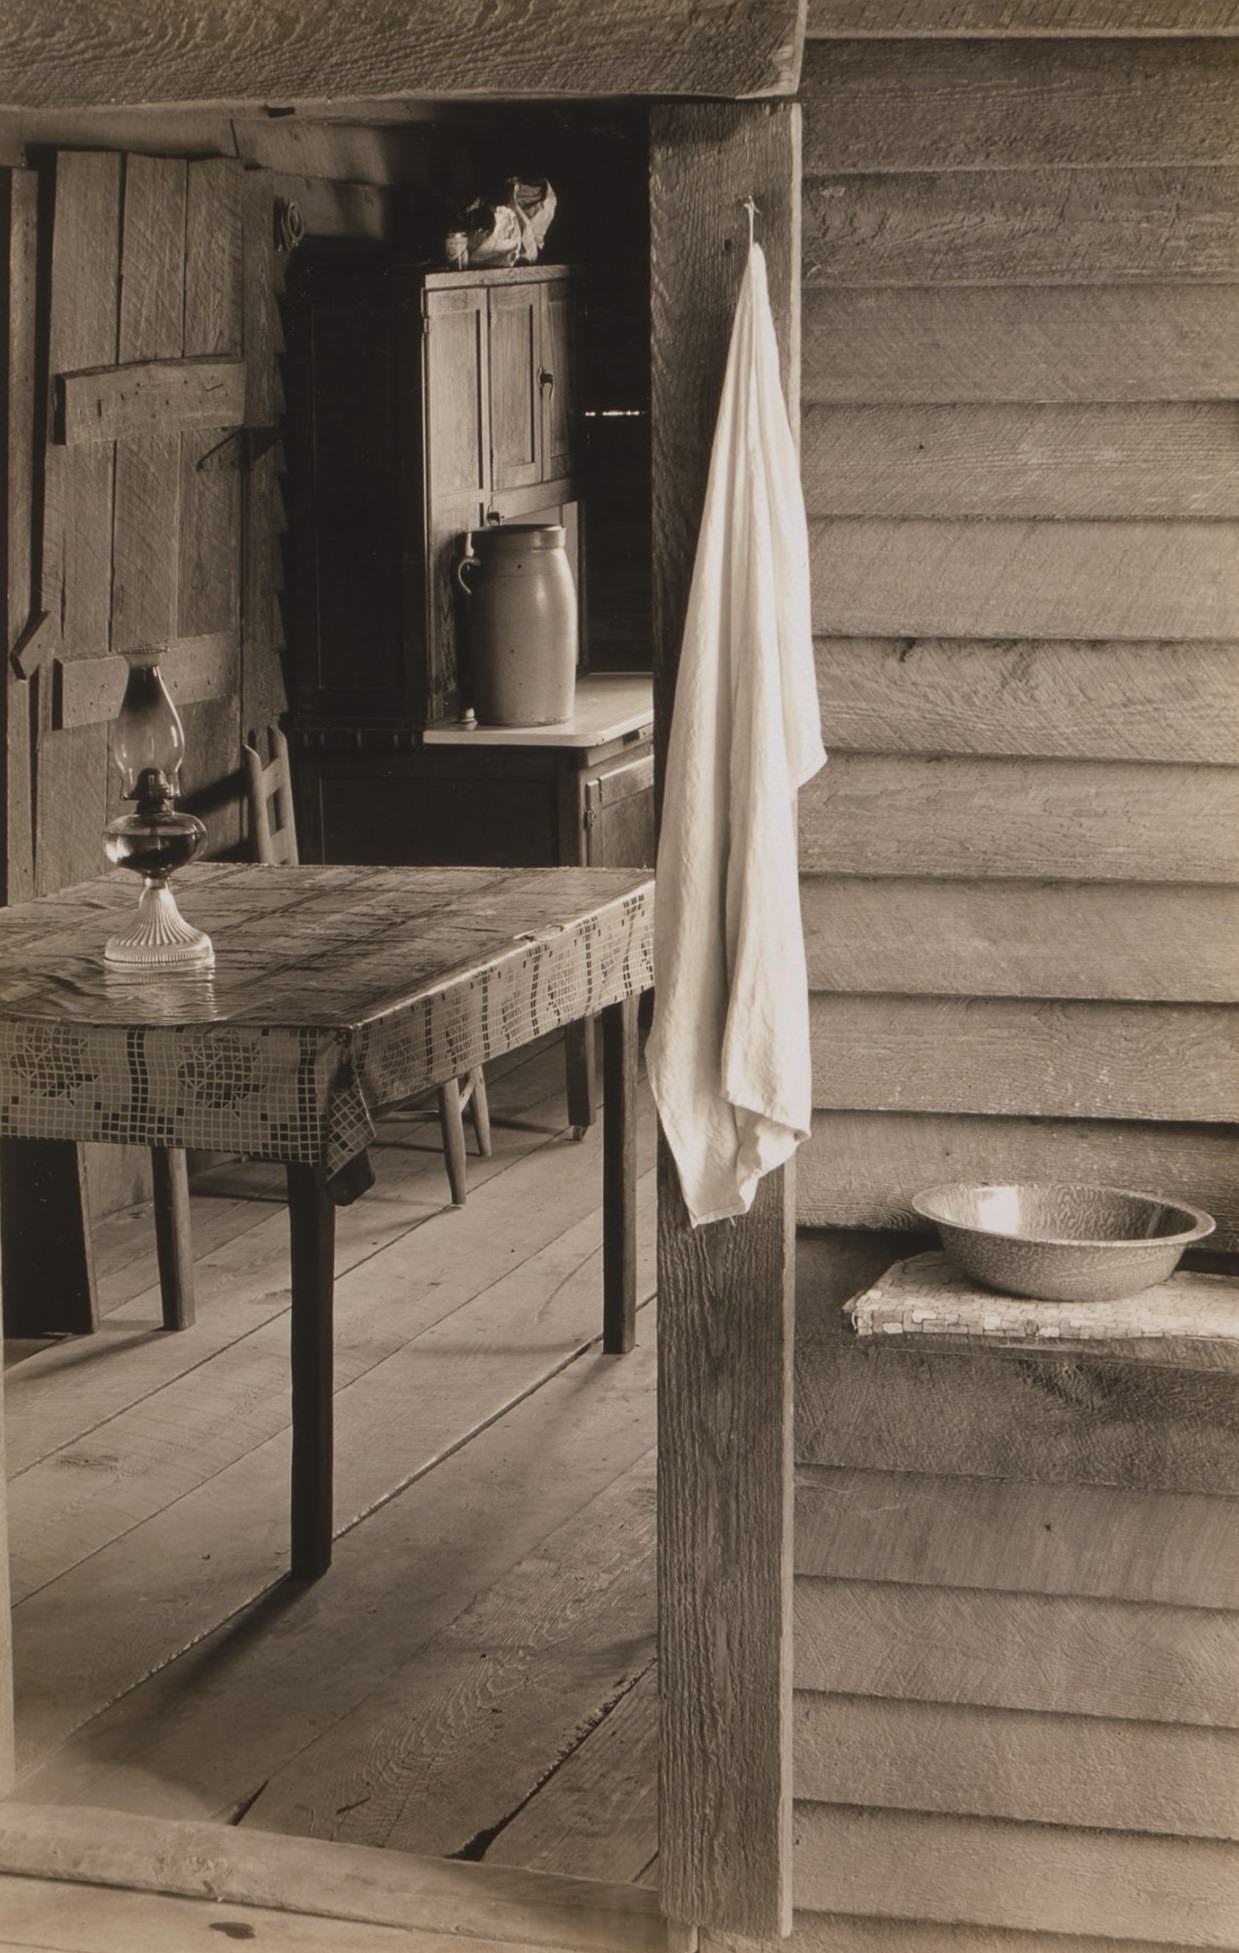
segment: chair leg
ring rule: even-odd
[[[471,1091],[470,1110],[480,1155],[485,1158],[492,1157],[492,1147],[490,1118],[484,1070],[479,1065],[468,1074]]]
[[[598,1099],[596,1068],[595,1019],[591,1017],[568,1024],[565,1029],[565,1049],[568,1120],[574,1140],[582,1140],[596,1119]]]
[[[467,1194],[467,1169],[460,1086],[458,1080],[452,1080],[438,1089],[437,1100],[445,1159],[453,1205],[464,1206]]]
[[[191,1227],[186,1155],[183,1150],[152,1146],[150,1150],[153,1186],[153,1209],[164,1329],[181,1331],[193,1325],[195,1318]]]

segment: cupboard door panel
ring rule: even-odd
[[[557,280],[542,287],[541,358],[537,377],[541,396],[542,442],[542,476],[549,481],[568,476],[573,472],[573,407],[576,391],[572,300],[572,287],[567,280]]]
[[[487,315],[485,290],[475,288],[427,293],[424,375],[426,474],[432,500],[480,496],[489,485],[488,456],[489,441],[486,366]]]
[[[533,484],[543,480],[542,417],[538,377],[541,349],[541,285],[523,284],[492,288],[489,293],[491,456],[493,489],[500,491]]]

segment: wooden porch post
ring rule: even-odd
[[[663,1907],[668,1917],[754,1938],[778,1938],[791,1926],[791,1713],[792,1271],[794,1235],[790,1171],[768,1177],[746,1219],[691,1231],[665,1142],[659,1159],[659,1639],[662,1704],[660,1838]],[[756,198],[793,426],[798,419],[800,112],[794,104],[658,106],[651,114],[652,397],[656,750],[660,794],[682,627],[731,324],[748,242],[744,197]]]

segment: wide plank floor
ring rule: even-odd
[[[621,1881],[647,1880],[656,1854],[654,1620],[654,1118],[644,1096],[638,1133],[641,1211],[639,1346],[627,1359],[601,1355],[601,1132],[575,1144],[567,1131],[561,1044],[549,1040],[489,1069],[495,1157],[471,1162],[468,1206],[452,1210],[432,1111],[402,1111],[383,1125],[374,1191],[338,1216],[336,1312],[337,1546],[332,1571],[309,1589],[286,1581],[289,1465],[287,1227],[276,1169],[235,1165],[200,1177],[193,1201],[198,1324],[180,1335],[162,1333],[149,1212],[140,1209],[100,1224],[96,1240],[106,1320],[97,1337],[8,1349],[6,1379],[20,1799],[244,1824],[260,1829]]]

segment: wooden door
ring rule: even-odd
[[[538,376],[542,430],[542,478],[549,482],[572,475],[574,459],[573,423],[575,398],[573,288],[567,279],[547,282],[541,288],[541,346]]]
[[[28,612],[5,683],[9,756],[23,782],[27,805],[9,824],[6,885],[12,894],[46,893],[102,870],[100,828],[119,805],[108,732],[124,691],[124,652],[147,642],[167,647],[165,667],[185,722],[188,756],[181,783],[187,802],[201,805],[215,851],[240,840],[240,802],[218,790],[235,772],[239,742],[239,634],[244,394],[242,335],[240,168],[234,164],[74,151],[52,159],[39,208],[15,172],[10,197],[24,224],[10,242],[10,314],[17,328],[10,396],[9,468],[20,473],[25,442],[28,494],[15,503],[9,567],[9,616]],[[15,250],[47,295],[42,313],[22,304]]]
[[[496,286],[489,289],[491,446],[492,486],[496,492],[537,484],[544,478],[541,391],[538,381],[541,353],[542,287],[538,282]]]

